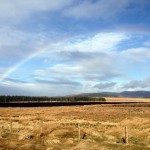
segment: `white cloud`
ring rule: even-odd
[[[19,60],[23,58],[26,58],[29,54],[34,52],[37,48],[42,46],[48,41],[48,37],[44,34],[46,33],[35,33],[22,31],[12,27],[7,27],[1,26],[0,31],[0,58],[4,61],[15,61]]]
[[[148,79],[138,80],[131,80],[130,82],[126,83],[122,86],[123,89],[130,90],[150,90],[150,78],[146,78]]]
[[[136,2],[137,5],[142,7],[141,5],[142,3],[137,2],[134,0],[131,1],[129,0],[122,1],[118,0],[98,0],[94,1],[90,0],[79,1],[73,0],[26,0],[20,1],[22,0],[1,0],[0,3],[0,19],[6,23],[7,21],[17,23],[15,22],[19,22],[40,12],[59,12],[59,15],[68,16],[72,18],[80,19],[87,18],[100,18],[104,20],[108,20],[112,18],[125,11],[126,8],[129,9],[127,6],[132,3]]]
[[[106,53],[116,49],[117,45],[121,42],[128,39],[129,38],[126,34],[120,33],[101,33],[97,34],[91,37],[86,37],[86,38],[82,40],[82,38],[80,39],[79,37],[79,40],[75,40],[73,43],[71,40],[71,42],[67,44],[69,45],[64,46],[64,50],[67,51],[71,51],[88,52],[104,52]]]
[[[53,49],[47,48],[42,53],[38,53],[39,57],[36,57],[37,61],[40,57],[45,57],[43,58],[51,61],[47,62],[46,66],[50,65],[52,67],[48,67],[45,69],[38,69],[32,74],[36,78],[48,80],[51,79],[56,80],[66,78],[72,79],[76,81],[80,81],[81,83],[85,81],[94,81],[98,82],[103,80],[107,80],[111,81],[112,79],[117,78],[123,76],[122,72],[119,70],[118,63],[119,59],[116,59],[117,55],[117,48],[119,44],[125,40],[129,39],[129,36],[123,33],[99,33],[95,35],[87,37],[75,37],[70,40],[56,43],[54,44]],[[30,34],[18,31],[19,30],[14,30],[14,32],[10,29],[7,31],[12,31],[11,35],[12,37],[5,37],[6,41],[10,41],[11,49],[13,46],[13,44],[18,46],[22,45],[22,43],[29,44],[28,52],[22,46],[22,49],[14,49],[14,52],[6,51],[6,48],[4,53],[0,51],[4,59],[4,54],[8,58],[14,58],[16,61],[16,56],[20,53],[24,55],[24,57],[28,57],[28,53],[33,52],[32,44],[40,49],[40,45],[44,44],[46,37],[42,38],[42,42],[40,42],[40,36],[38,37],[34,34]],[[18,35],[18,39],[14,43],[12,38]],[[26,34],[26,38],[22,38],[22,34]],[[1,45],[6,44],[2,42]],[[31,41],[27,41],[31,38]],[[10,56],[7,54],[10,53]],[[61,61],[62,63],[58,62]],[[36,37],[36,39],[33,38]],[[57,60],[54,59],[57,58]],[[55,60],[55,62],[52,61]],[[31,47],[30,43],[31,42]]]
[[[94,84],[94,88],[103,89],[101,90],[110,89],[112,90],[116,84],[115,82],[106,82],[102,83],[99,83],[95,85]]]
[[[1,26],[0,31],[0,47],[4,45],[4,44],[7,45],[17,45],[25,41],[27,34],[27,33],[14,29],[16,28],[12,28],[5,26],[6,27],[2,26]]]
[[[141,33],[141,37],[143,34],[148,34],[149,36],[150,30],[150,29],[148,25],[143,23],[144,24],[135,24],[137,25],[128,23],[126,24],[118,24],[120,25],[116,24],[115,27],[115,29],[114,30],[126,33],[131,33],[129,34],[133,33],[131,34],[136,34],[136,37],[138,33],[139,34],[138,37]]]
[[[56,1],[48,0],[22,0],[24,1],[16,0],[1,0],[0,3],[0,19],[4,21],[10,21],[17,22],[21,20],[23,20],[28,17],[36,13],[36,12],[53,11],[58,10],[66,6],[72,2],[72,0],[54,0]]]
[[[122,55],[131,60],[132,61],[138,62],[142,62],[149,61],[150,57],[150,49],[149,48],[141,47],[142,48],[138,47],[140,48],[134,48],[128,49],[122,52]]]
[[[51,79],[57,80],[60,79],[58,80],[70,79],[74,79],[79,78],[77,79],[81,78],[81,76],[80,72],[82,72],[82,64],[81,66],[75,65],[59,64],[55,64],[55,65],[49,68],[38,70],[36,70],[33,74],[34,77],[37,78],[48,79],[46,80]]]
[[[65,78],[72,79],[78,81],[79,81],[84,84],[85,81],[90,82],[90,81],[99,83],[99,81],[108,80],[110,81],[115,78],[120,78],[124,75],[123,74],[120,70],[119,66],[119,62],[120,58],[116,59],[118,56],[117,48],[118,44],[123,41],[128,39],[129,37],[127,35],[119,33],[100,33],[91,37],[87,37],[85,38],[81,37],[77,37],[63,43],[58,43],[57,47],[56,47],[51,51],[46,51],[45,58],[51,60],[52,62],[49,62],[49,63],[51,67],[49,67],[45,69],[35,71],[33,75],[37,78],[46,79],[61,79]],[[57,56],[57,61],[56,63],[52,65],[53,59]],[[59,63],[60,59],[63,63]]]
[[[61,55],[61,60],[62,58],[64,59],[63,62],[65,63],[61,64],[57,63],[50,67],[42,70],[36,70],[34,74],[32,75],[36,78],[45,79],[49,80],[50,79],[57,80],[59,79],[60,81],[66,79],[70,79],[75,81],[79,81],[80,83],[84,85],[85,82],[93,82],[98,84],[97,82],[105,80],[112,80],[113,78],[117,78],[123,76],[123,75],[119,70],[117,63],[116,57],[111,53],[110,55],[106,54],[97,53],[93,53],[89,54],[94,56],[89,57],[88,55],[86,58],[86,53],[79,53],[77,56],[73,55],[74,57],[73,59],[71,55],[67,56],[63,55]],[[80,54],[82,55],[80,56],[79,56]],[[80,57],[79,59],[77,58]],[[113,67],[112,65],[113,63]]]
[[[128,0],[124,1],[114,0],[101,0],[93,2],[94,1],[87,0],[89,1],[83,1],[79,3],[75,6],[70,7],[69,9],[64,12],[66,16],[68,16],[73,17],[77,19],[84,18],[94,18],[109,19],[115,16],[124,10],[128,5],[130,1]],[[116,6],[117,4],[117,8]]]
[[[75,85],[79,83],[77,83],[69,81],[63,81],[63,82],[59,84],[59,82],[55,81],[56,83],[53,82],[49,83],[48,84],[46,80],[44,81],[31,83],[18,81],[13,79],[5,79],[5,81],[1,82],[0,87],[0,95],[12,95],[35,96],[62,96],[75,93],[79,93],[80,91],[79,85],[77,86]],[[59,89],[58,87],[59,85]]]

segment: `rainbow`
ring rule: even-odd
[[[14,72],[20,67],[27,62],[33,58],[46,51],[50,49],[52,50],[52,49],[56,48],[60,48],[60,46],[62,47],[65,42],[69,42],[73,40],[71,39],[76,39],[76,38],[81,36],[79,35],[66,35],[68,36],[61,37],[58,39],[56,39],[56,41],[49,43],[42,47],[38,49],[33,51],[33,53],[32,53],[24,59],[23,60],[19,62],[15,65],[7,70],[4,74],[0,75],[0,82],[3,82],[4,80],[5,79],[12,73]]]
[[[39,49],[38,49],[32,53],[27,57],[18,63],[14,66],[8,69],[5,73],[0,76],[0,82],[1,82],[12,73],[15,71],[24,64],[33,58],[37,56],[43,52],[44,52],[50,49],[56,48],[56,47],[61,45],[62,44],[64,40],[69,39],[65,37],[65,39],[64,37],[62,41],[62,38],[60,43],[60,40],[56,42],[48,44],[47,45],[42,47]]]

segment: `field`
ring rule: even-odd
[[[110,97],[105,97],[106,101],[109,102],[142,102],[146,103],[147,101],[149,103],[150,102],[150,98],[122,98],[124,97],[120,98]]]
[[[136,107],[126,106],[126,107],[119,105],[115,106],[102,104],[104,105],[77,106],[48,107],[20,108],[19,107],[15,108],[0,108],[0,150],[8,150],[12,149],[21,150],[150,150],[150,107],[142,107],[134,106]],[[128,132],[128,144],[125,144],[125,126],[127,126]]]

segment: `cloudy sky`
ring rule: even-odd
[[[150,90],[150,4],[150,0],[61,0],[0,0],[0,95],[23,95],[48,96],[65,95],[90,92],[104,92],[102,91],[118,92],[126,90]]]

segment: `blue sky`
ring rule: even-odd
[[[150,90],[150,25],[150,0],[126,0],[122,1],[118,0],[57,0],[27,0],[23,1],[17,0],[1,0],[0,3],[0,95],[10,95],[49,96],[66,95],[90,92],[104,92],[102,91],[118,92],[126,90]]]

